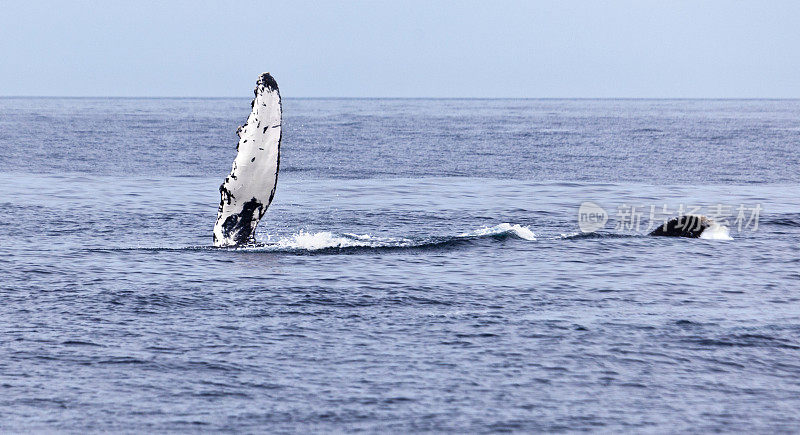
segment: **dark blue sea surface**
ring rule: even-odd
[[[275,200],[257,230],[260,246],[237,249],[211,248],[220,185],[236,154],[236,129],[250,112],[249,99],[90,99],[2,98],[0,108],[0,431],[278,431],[457,432],[530,431],[767,432],[800,430],[800,120],[800,100],[543,100],[285,99],[281,170]],[[729,240],[648,237],[651,211],[703,205],[705,215],[716,205],[729,206]],[[595,233],[580,233],[577,209],[586,200],[604,207],[610,220]],[[626,227],[625,206],[642,211],[641,225]],[[747,219],[736,222],[740,207]]]

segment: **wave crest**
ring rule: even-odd
[[[468,233],[464,233],[458,236],[461,237],[478,237],[500,235],[508,234],[509,235],[513,235],[524,240],[535,241],[537,236],[528,227],[517,224],[502,223],[491,227],[483,227]]]

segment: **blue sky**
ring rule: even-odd
[[[249,96],[258,73],[269,70],[276,78],[285,97],[589,97],[800,98],[800,1],[358,1],[214,2],[192,1],[0,1],[0,95],[117,96]]]

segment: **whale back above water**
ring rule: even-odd
[[[254,235],[256,227],[274,198],[279,168],[282,127],[282,112],[281,99],[277,83],[269,73],[263,73],[258,79],[251,104],[252,110],[245,124],[237,130],[239,141],[237,147],[238,153],[232,165],[231,171],[219,188],[221,197],[213,233],[214,245],[219,247],[243,245],[254,242]]]
[[[705,216],[697,215],[683,215],[669,220],[654,230],[648,235],[655,236],[688,237],[689,238],[700,238],[704,231],[713,225],[713,221]]]

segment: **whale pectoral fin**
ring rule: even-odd
[[[264,73],[258,78],[251,106],[252,110],[245,124],[238,128],[237,133],[240,138],[237,147],[237,155],[232,165],[232,170],[220,187],[221,196],[217,219],[214,228],[214,245],[220,247],[246,244],[253,241],[256,227],[272,201],[276,189],[279,165],[282,130],[282,110],[280,93],[276,82],[269,73]]]

